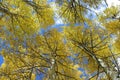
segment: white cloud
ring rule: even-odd
[[[106,1],[108,5],[108,7],[115,6],[119,5],[120,7],[120,0],[106,0]],[[91,9],[97,13],[101,13],[106,7],[99,7],[101,8],[94,10],[96,9]]]
[[[106,0],[108,4],[108,7],[113,6],[120,5],[120,0]]]

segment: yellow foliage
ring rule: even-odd
[[[115,42],[114,44],[113,42],[113,52],[117,53],[115,54],[120,54],[120,42],[119,37]]]
[[[119,8],[113,6],[109,8],[106,8],[104,12],[93,20],[90,18],[86,18],[90,15],[86,12],[92,11],[89,7],[96,7],[103,0],[92,0],[94,1],[88,0],[57,0],[60,5],[54,2],[57,6],[53,8],[52,7],[48,0],[2,0],[0,3],[0,55],[2,55],[4,59],[4,63],[0,67],[0,80],[35,80],[36,76],[40,74],[44,74],[43,80],[86,80],[84,75],[84,79],[80,77],[83,73],[78,68],[84,68],[86,73],[90,75],[98,71],[99,66],[99,72],[103,71],[107,75],[112,74],[107,70],[116,71],[114,66],[118,65],[116,61],[119,56],[120,50],[120,26],[119,13],[118,15]],[[59,27],[59,24],[57,28],[53,28],[57,16],[65,23],[70,26]],[[115,43],[111,43],[110,39],[113,33],[116,37]],[[99,19],[99,23],[102,25],[97,24],[97,19]],[[45,33],[39,33],[43,29]],[[91,79],[95,80],[96,76]],[[59,30],[62,29],[62,31]]]
[[[119,20],[114,20],[112,21],[111,21],[105,24],[105,27],[111,32],[118,33],[120,30],[120,26],[119,28],[120,22]]]

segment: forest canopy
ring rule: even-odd
[[[108,3],[104,0],[0,0],[0,55],[3,57],[4,61],[0,67],[0,80],[116,80],[120,78],[120,63],[118,60],[120,56],[120,5],[108,7]],[[100,7],[104,7],[104,10],[98,13],[96,10],[99,10]],[[60,21],[63,22],[59,25],[56,23]]]

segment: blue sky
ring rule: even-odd
[[[0,67],[1,65],[4,61],[3,57],[0,55]]]

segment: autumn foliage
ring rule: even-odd
[[[118,63],[118,59],[120,55],[120,7],[118,6],[106,7],[104,11],[100,13],[96,13],[93,9],[97,9],[99,7],[103,4],[107,6],[106,0],[57,0],[48,2],[47,0],[0,0],[0,39],[5,42],[5,45],[0,45],[1,50],[0,51],[0,55],[2,55],[4,59],[4,63],[0,67],[0,80],[58,80],[113,80],[120,77],[120,63]],[[50,26],[55,25],[57,21],[56,18],[62,20],[64,25],[56,28]],[[42,75],[44,77],[35,78]],[[93,16],[94,15],[93,19],[89,16]]]

